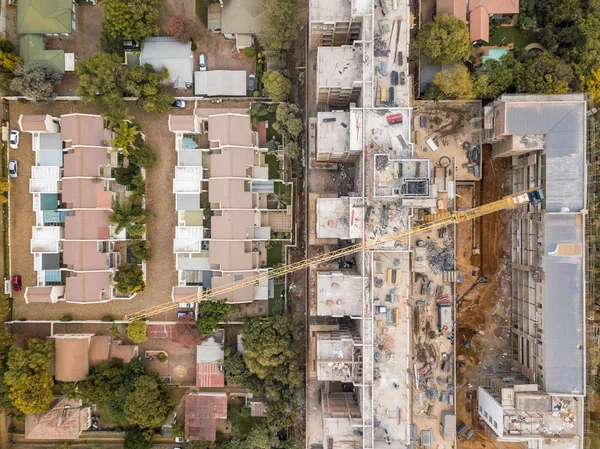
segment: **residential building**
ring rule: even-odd
[[[36,223],[32,230],[31,251],[34,257],[34,269],[37,273],[37,286],[27,287],[24,298],[28,303],[65,301],[75,303],[92,303],[108,301],[116,297],[128,299],[114,289],[112,278],[126,250],[126,234],[124,230],[117,234],[115,226],[108,221],[114,200],[122,200],[128,195],[127,188],[116,183],[115,174],[121,163],[118,152],[111,147],[112,132],[105,128],[104,118],[98,115],[80,114],[67,114],[58,119],[47,116],[21,116],[19,120],[21,130],[32,134],[32,149],[35,155],[35,164],[32,168],[29,186],[33,199],[33,208],[36,214]]]
[[[469,25],[470,34],[472,42],[489,42],[490,29],[489,24],[490,18],[498,19],[506,15],[513,15],[519,13],[519,0],[474,0],[470,1],[462,0],[437,0],[436,15],[446,14],[453,15]]]
[[[199,96],[247,96],[247,73],[243,70],[210,70],[208,71],[198,71],[194,72],[194,95]]]
[[[175,89],[181,90],[185,90],[191,87],[193,82],[193,55],[191,47],[191,42],[180,42],[171,37],[153,37],[145,39],[142,51],[140,55],[140,65],[149,64],[153,66],[156,71],[160,71],[165,67],[168,71],[168,77],[165,82],[172,84]]]
[[[49,409],[43,413],[37,414],[29,414],[25,415],[25,439],[30,440],[78,440],[82,432],[90,428],[92,424],[92,410],[91,406],[84,406],[77,400],[72,400],[61,398],[53,401]]]
[[[227,394],[216,392],[200,392],[196,393],[190,393],[186,396],[185,407],[185,436],[186,440],[196,441],[200,440],[215,441],[217,420],[223,420],[227,419]]]
[[[362,2],[351,0],[338,0],[330,1],[312,0],[309,9],[310,48],[349,45],[360,38],[362,21],[364,11],[360,10]]]
[[[214,289],[239,280],[249,278],[268,270],[266,244],[273,238],[290,241],[292,228],[291,207],[279,208],[270,199],[271,195],[287,186],[279,180],[269,179],[269,172],[265,157],[266,149],[258,148],[258,134],[252,130],[250,116],[243,114],[226,113],[188,119],[170,117],[170,130],[176,134],[176,150],[178,154],[178,165],[175,169],[174,189],[178,219],[174,248],[176,254],[179,285],[173,289],[173,301],[176,297],[181,302],[194,302],[199,289]],[[249,302],[269,299],[269,282],[265,280],[216,297],[232,303]]]
[[[44,36],[69,36],[76,28],[76,0],[20,0],[17,5],[17,32],[20,37],[20,54],[25,65],[30,62],[42,63],[48,66],[56,73],[63,73],[75,70],[75,58],[73,53],[66,53],[62,50],[46,50],[44,46]]]
[[[224,367],[223,369],[224,357],[224,350],[223,345],[224,339],[224,335],[223,331],[217,331],[202,341],[197,347],[196,374],[196,387],[203,388],[221,388],[225,386]]]
[[[93,334],[55,334],[49,337],[55,339],[55,371],[54,376],[57,381],[72,382],[76,382],[82,380],[88,375],[90,367],[96,364],[111,358],[122,358],[126,363],[138,355],[138,345],[123,345],[121,341],[104,336],[96,336]]]
[[[235,39],[238,51],[251,46],[254,44],[253,36],[261,34],[264,24],[264,16],[260,9],[260,0],[220,0],[210,4],[208,8],[208,29],[214,32],[223,34],[227,39]]]
[[[483,374],[478,389],[478,415],[492,430],[500,442],[511,442],[528,443],[528,447],[532,447],[544,449],[554,447],[583,448],[583,414],[584,402],[573,396],[552,395],[541,389],[539,385],[532,383],[519,373],[509,372]]]
[[[352,103],[358,101],[361,90],[362,81],[363,54],[362,47],[348,45],[340,47],[319,47],[317,51],[317,103],[320,105],[328,105],[335,108],[342,109],[346,109]]]
[[[513,214],[510,223],[512,248],[511,255],[511,332],[513,365],[524,377],[508,376],[510,381],[526,382],[527,386],[515,386],[514,392],[528,392],[521,395],[535,394],[538,399],[530,414],[532,420],[517,424],[502,417],[524,410],[528,411],[531,400],[519,404],[513,395],[511,403],[507,403],[504,391],[489,392],[480,399],[494,406],[497,425],[491,424],[492,429],[503,439],[508,435],[524,439],[554,437],[556,430],[535,429],[533,423],[553,412],[558,401],[570,403],[574,414],[572,422],[576,428],[582,425],[583,418],[574,402],[585,395],[585,276],[584,267],[586,196],[586,123],[587,101],[583,94],[555,95],[511,95],[505,94],[484,109],[484,131],[487,142],[492,143],[495,157],[511,157],[512,191],[517,192],[537,187],[543,188],[544,200],[541,204],[524,208]],[[523,427],[522,435],[515,427]],[[572,432],[562,431],[563,436]]]

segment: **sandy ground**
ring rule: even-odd
[[[457,368],[457,391],[456,400],[457,426],[463,423],[477,431],[471,440],[458,441],[458,449],[478,449],[483,448],[514,449],[524,447],[519,444],[495,443],[495,436],[477,417],[477,401],[476,394],[479,372],[491,368],[508,367],[510,358],[508,332],[509,328],[510,280],[510,266],[508,256],[510,245],[507,223],[510,218],[510,211],[484,216],[478,225],[482,239],[474,245],[480,248],[481,255],[473,254],[473,229],[471,224],[465,223],[457,226],[457,266],[464,272],[465,282],[457,286],[457,298],[460,298],[479,276],[485,276],[488,282],[477,286],[466,295],[457,311],[458,332],[456,336],[457,360],[464,363],[463,368]],[[491,150],[488,148],[484,155],[483,181],[472,194],[477,195],[477,200],[482,204],[499,199],[503,192],[508,161],[503,159],[497,159],[492,163],[489,158]],[[464,189],[459,207],[469,207],[473,197]],[[467,342],[471,345],[468,350],[463,345]],[[469,390],[471,399],[466,398]]]
[[[171,187],[176,156],[174,149],[174,136],[168,129],[168,114],[151,114],[140,112],[132,102],[129,106],[129,112],[141,126],[148,143],[158,155],[157,164],[147,172],[147,208],[153,212],[147,227],[148,238],[151,244],[153,255],[147,264],[147,289],[129,301],[113,301],[101,304],[78,305],[61,302],[42,308],[25,304],[22,292],[15,295],[13,319],[24,317],[28,319],[45,320],[59,319],[67,313],[77,320],[99,319],[106,315],[121,318],[124,314],[170,301],[172,286],[176,285],[175,259],[172,247],[176,223],[175,200]],[[11,154],[19,161],[20,175],[14,182],[11,197],[11,251],[13,272],[23,275],[23,286],[35,285],[32,256],[30,250],[31,227],[35,222],[31,196],[28,191],[28,182],[33,155],[31,149],[31,139],[23,132],[20,148]],[[11,128],[16,127],[20,113],[33,114],[48,113],[55,116],[71,112],[99,113],[104,111],[104,107],[80,102],[54,102],[44,106],[37,106],[31,103],[23,104],[13,101],[10,106]],[[247,107],[245,100],[218,105],[219,109],[233,107]],[[155,316],[154,320],[173,319],[175,312]],[[173,109],[172,114],[190,113]]]
[[[198,64],[198,55],[203,52],[206,57],[206,62],[208,70],[244,70],[249,74],[254,73],[255,69],[255,62],[254,58],[246,57],[244,53],[239,53],[235,47],[235,39],[226,39],[221,35],[208,30],[204,24],[198,18],[195,12],[196,4],[195,0],[164,0],[160,12],[161,35],[165,35],[164,29],[168,22],[169,17],[175,16],[180,14],[184,15],[190,20],[195,20],[199,28],[199,34],[194,38],[197,48],[194,54],[194,70],[197,70]]]

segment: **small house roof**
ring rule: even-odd
[[[216,437],[216,419],[227,419],[227,397],[226,393],[206,393],[191,393],[186,397],[185,414],[185,437],[189,440],[199,440],[204,439],[210,441],[215,441]]]
[[[261,34],[264,24],[264,17],[260,8],[260,0],[229,0],[222,9],[221,22],[221,32],[224,34]]]
[[[72,0],[19,0],[17,7],[17,30],[18,34],[52,34],[56,33],[65,34],[70,34],[72,31],[72,12],[73,4]]]
[[[41,63],[48,66],[53,72],[63,74],[65,71],[65,58],[63,50],[46,50],[42,34],[28,34],[20,37],[20,55],[23,59],[24,66],[31,62]]]
[[[50,408],[46,412],[38,414],[30,414],[25,416],[25,438],[29,440],[75,440],[79,438],[81,432],[88,429],[91,425],[91,407],[82,407],[78,401],[74,400],[68,400],[63,398],[54,402]]]
[[[59,334],[53,336],[55,339],[55,377],[57,381],[72,382],[82,380],[87,376],[89,369],[89,352],[90,340],[93,334]]]

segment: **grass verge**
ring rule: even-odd
[[[265,154],[265,160],[268,165],[268,173],[269,179],[273,180],[277,180],[281,179],[281,169],[279,159],[273,154]]]
[[[490,41],[488,45],[495,46],[502,42],[502,46],[506,46],[509,44],[513,43],[516,48],[523,48],[534,41],[528,33],[522,31],[515,27],[509,26],[502,26],[498,28],[490,28]]]
[[[196,14],[197,16],[204,25],[207,25],[208,19],[207,15],[208,13],[208,6],[209,0],[196,0]]]

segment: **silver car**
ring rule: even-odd
[[[9,176],[15,178],[18,176],[18,164],[16,160],[11,160],[10,159],[8,169],[9,167]]]

